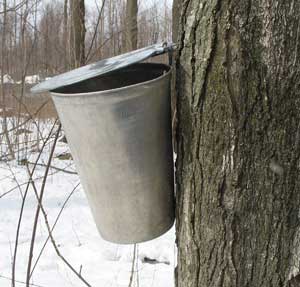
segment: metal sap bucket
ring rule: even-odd
[[[106,240],[118,243],[135,243],[150,240],[163,234],[174,224],[174,182],[170,103],[170,67],[162,64],[138,63],[116,69],[107,73],[62,87],[58,87],[51,93],[66,135],[79,175],[100,234]]]

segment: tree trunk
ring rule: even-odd
[[[300,260],[300,168],[300,52],[299,38],[300,34],[300,2],[272,0],[211,0],[190,0],[183,2],[176,70],[177,111],[178,115],[177,138],[178,147],[177,168],[177,234],[178,252],[177,287],[266,287],[297,286]]]
[[[5,60],[7,56],[6,43],[6,36],[7,30],[6,32],[7,20],[7,4],[6,0],[4,0],[3,3],[3,19],[1,49],[1,65],[0,74],[1,72],[0,79],[1,88],[2,100],[2,104],[1,102],[3,116],[2,123],[2,128],[7,145],[7,152],[9,156],[7,157],[10,159],[15,159],[15,156],[12,144],[10,138],[8,130],[7,116],[6,113],[6,94],[8,91],[8,89],[5,89],[4,78],[6,69],[5,68]]]
[[[126,34],[125,32],[126,42],[126,51],[129,51],[137,49],[137,38],[138,30],[137,23],[138,5],[137,0],[127,0],[126,7],[126,24],[125,28]]]
[[[84,0],[70,0],[71,20],[70,42],[71,48],[70,46],[71,52],[71,64],[75,67],[81,66],[85,64],[85,31],[86,33],[85,24],[85,9]]]
[[[173,0],[172,17],[172,39],[173,43],[177,43],[178,37],[178,30],[179,26],[180,14],[181,10],[182,2],[181,0]]]
[[[63,50],[64,64],[64,70],[67,71],[68,69],[68,65],[69,65],[67,49],[68,45],[67,37],[68,33],[68,0],[64,0],[64,6],[63,23],[63,38],[65,42],[65,49]]]

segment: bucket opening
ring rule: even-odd
[[[162,76],[170,70],[170,66],[164,64],[152,63],[137,63],[110,73],[79,82],[74,84],[53,90],[52,92],[63,94],[71,94],[88,93],[108,90],[120,88],[142,83],[153,80]]]

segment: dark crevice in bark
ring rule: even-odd
[[[199,93],[199,95],[193,102],[194,107],[199,107],[200,105],[200,115],[204,104],[205,99],[205,95],[207,90],[208,75],[210,74],[215,54],[216,48],[218,41],[218,16],[220,12],[221,4],[222,0],[217,0],[217,2],[213,11],[212,18],[212,27],[211,36],[212,38],[210,46],[210,54],[208,55],[208,59],[206,59],[207,63],[203,76],[204,79],[202,87],[200,88],[200,92],[194,91],[195,94]],[[193,52],[196,49],[194,48]],[[195,84],[195,79],[194,82]]]

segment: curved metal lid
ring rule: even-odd
[[[165,43],[161,44],[157,44],[140,49],[127,53],[107,59],[101,60],[92,64],[87,65],[70,71],[56,76],[50,79],[36,85],[32,87],[31,92],[34,93],[49,91],[66,86],[79,82],[101,75],[117,70],[142,61],[154,56],[162,54],[172,50],[174,44],[168,44]]]

